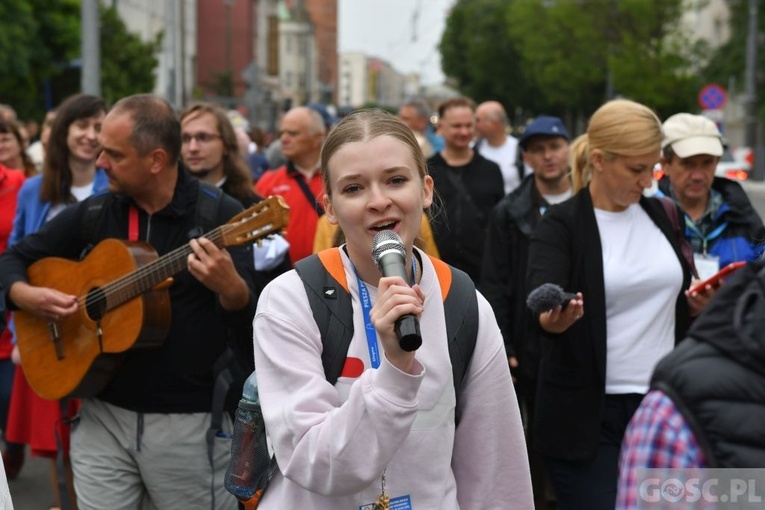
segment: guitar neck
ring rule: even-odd
[[[187,258],[193,251],[190,244],[186,244],[108,284],[100,288],[106,299],[106,311],[111,310],[150,290],[174,275],[187,268]],[[223,225],[201,236],[211,241],[220,249],[224,246],[222,233]]]

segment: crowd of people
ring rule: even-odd
[[[430,105],[416,99],[403,104],[397,114],[365,109],[339,119],[315,102],[290,109],[280,118],[278,138],[266,146],[262,133],[214,103],[195,103],[178,113],[161,98],[141,93],[108,105],[97,96],[79,93],[46,115],[36,146],[8,106],[0,106],[0,280],[6,305],[0,348],[0,416],[5,474],[12,481],[22,471],[26,453],[51,460],[52,509],[237,508],[237,501],[224,489],[224,474],[231,458],[233,418],[243,378],[256,370],[261,406],[276,469],[258,508],[637,509],[640,467],[765,467],[765,447],[754,432],[723,433],[727,401],[742,391],[757,413],[729,404],[738,421],[756,420],[765,402],[747,383],[765,378],[751,341],[732,349],[716,336],[739,327],[760,340],[755,328],[730,322],[736,296],[759,277],[765,227],[739,183],[714,175],[724,147],[716,124],[702,116],[681,112],[662,121],[648,106],[624,98],[607,102],[591,115],[585,133],[574,138],[561,118],[542,114],[512,131],[501,103],[456,97],[438,105],[433,123]],[[92,284],[108,293],[108,280],[69,289],[56,285],[65,275],[34,276],[30,267],[54,257],[84,262],[104,256],[107,238],[126,242],[111,257],[135,257],[135,267],[177,259],[175,269],[129,298],[131,305],[93,304]],[[204,234],[275,194],[289,207],[289,222],[281,234],[230,247]],[[29,372],[41,370],[39,350],[50,350],[54,360],[92,356],[72,399],[42,399]],[[377,233],[391,230],[399,238],[404,277],[386,274],[372,255]],[[750,263],[748,280],[688,290],[737,260]],[[412,352],[399,343],[397,324],[402,316],[417,317],[423,345]],[[530,303],[529,295],[552,284],[566,292],[541,308]],[[52,338],[23,338],[29,320],[41,321]],[[700,357],[724,390],[698,382]],[[671,455],[655,446],[678,442]],[[347,342],[334,353],[335,336]],[[324,292],[311,291],[317,277]]]

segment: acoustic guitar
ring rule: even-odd
[[[24,311],[15,312],[14,317],[21,362],[30,386],[44,399],[58,399],[68,396],[83,397],[95,395],[106,385],[129,349],[157,347],[163,343],[169,331],[171,316],[169,290],[173,275],[187,268],[187,256],[193,252],[189,244],[178,248],[160,258],[148,243],[106,239],[96,245],[86,258],[79,262],[53,257],[41,259],[28,267],[28,280],[31,285],[53,288],[65,293],[77,296],[78,309],[76,313],[55,323]],[[203,236],[220,248],[255,242],[278,231],[288,223],[289,209],[281,197],[273,196],[256,204]]]

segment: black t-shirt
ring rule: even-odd
[[[435,189],[441,202],[441,210],[436,212],[432,220],[434,237],[442,260],[466,272],[477,284],[480,280],[482,255],[484,248],[485,234],[491,210],[504,196],[504,183],[500,168],[497,164],[482,157],[478,152],[474,152],[473,158],[468,164],[457,167],[450,166],[439,153],[428,159],[428,170],[434,181]]]

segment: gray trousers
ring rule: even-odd
[[[79,422],[73,426],[71,434],[71,459],[79,510],[136,510],[140,509],[185,510],[236,509],[236,499],[225,490],[223,483],[230,456],[231,446],[230,434],[215,438],[212,468],[209,461],[206,434],[210,424],[210,413],[166,414],[143,414],[116,407],[96,399],[83,399]],[[225,415],[223,430],[231,433],[232,427],[230,418]],[[214,491],[214,507],[211,499]]]

